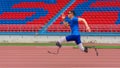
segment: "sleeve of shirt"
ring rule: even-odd
[[[67,16],[65,19],[65,22],[68,22],[69,20],[69,18]]]
[[[64,21],[68,23],[69,23],[70,19],[66,16],[66,17]]]

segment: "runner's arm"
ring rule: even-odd
[[[68,22],[65,21],[65,17],[64,12],[61,17],[64,25],[68,27],[69,26]]]
[[[78,18],[78,21],[81,22],[81,21],[85,24],[86,28],[87,31],[90,32],[91,32],[91,30],[87,22],[84,18]]]

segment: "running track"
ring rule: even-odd
[[[120,50],[118,49],[100,49],[98,50],[100,54],[98,55],[100,56],[96,56],[95,53],[96,52],[92,49],[89,50],[89,53],[84,53],[82,52],[78,49],[74,49],[71,47],[64,47],[60,50],[60,54],[56,55],[50,54],[47,53],[48,50],[52,51],[56,51],[56,47],[49,47],[33,46],[1,46],[0,49],[0,68],[120,68]]]

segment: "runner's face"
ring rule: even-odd
[[[71,18],[73,14],[69,11],[68,13],[68,17]]]

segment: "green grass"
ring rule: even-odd
[[[55,43],[0,43],[0,46],[55,46]],[[99,49],[120,49],[120,46],[115,46],[101,45],[96,45],[95,47]],[[73,48],[78,48],[77,45],[76,47],[74,43],[64,43],[63,46],[73,46]],[[89,46],[90,46],[90,45],[89,44]]]
[[[55,43],[0,43],[0,46],[55,46]],[[74,46],[76,44],[71,43],[67,43],[66,45],[64,42],[63,46]]]
[[[104,45],[100,46],[94,46],[98,49],[120,49],[120,46],[107,46]],[[73,48],[78,49],[78,46],[74,46]],[[89,45],[88,47],[90,47]]]

